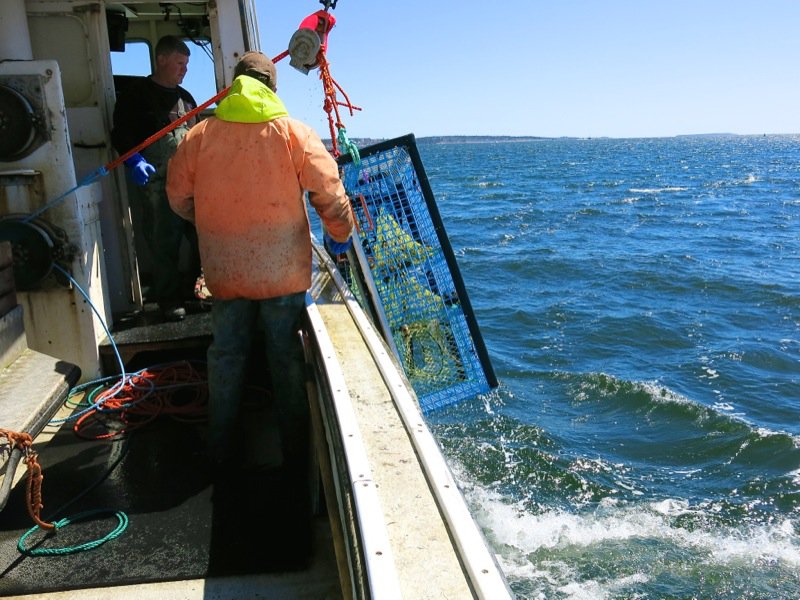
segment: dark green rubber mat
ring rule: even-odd
[[[284,484],[282,470],[226,471],[225,476],[212,476],[205,454],[204,424],[185,424],[162,417],[123,441],[84,441],[63,428],[46,447],[37,448],[44,474],[42,519],[50,522],[100,508],[110,511],[73,522],[49,535],[38,529],[25,540],[27,549],[53,549],[73,546],[102,538],[119,525],[113,512],[122,511],[128,518],[127,528],[118,537],[84,552],[30,557],[19,552],[18,541],[33,525],[25,507],[25,479],[16,486],[0,516],[0,596],[92,587],[254,573],[277,572],[304,568],[309,558],[309,520],[293,516],[298,491]]]

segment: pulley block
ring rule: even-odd
[[[306,28],[300,28],[292,36],[289,43],[288,49],[290,57],[290,65],[305,74],[317,65],[317,57],[321,44],[320,38],[314,30]]]
[[[16,288],[22,292],[40,288],[47,277],[53,273],[57,282],[63,285],[67,283],[64,277],[58,272],[53,272],[53,267],[56,262],[61,263],[64,268],[68,268],[76,252],[76,248],[70,244],[64,231],[41,219],[27,220],[29,215],[10,215],[0,217],[0,240],[10,242],[12,247],[13,269]]]
[[[315,68],[319,65],[318,56],[319,52],[326,53],[327,45],[327,37],[337,21],[334,16],[325,11],[317,11],[304,19],[290,40],[288,48],[290,59],[290,65],[305,74],[310,70]]]

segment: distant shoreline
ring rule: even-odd
[[[692,138],[713,138],[748,137],[782,136],[797,135],[792,133],[780,134],[775,133],[755,134],[711,133],[703,134],[685,134],[670,136],[647,136],[628,138],[619,138],[607,136],[588,137],[574,136],[558,136],[554,137],[538,136],[518,136],[464,135],[432,136],[414,136],[418,144],[474,144],[497,143],[501,142],[509,143],[564,139],[569,140],[596,140],[643,139]],[[350,138],[359,147],[364,147],[385,141],[390,138]],[[325,143],[330,147],[330,140],[326,138]]]
[[[694,138],[713,139],[721,139],[743,137],[796,136],[798,133],[687,133],[679,135],[649,136],[622,138],[606,136],[584,137],[565,135],[550,137],[531,135],[439,135],[413,136],[419,145],[433,144],[487,144],[533,142],[552,140],[653,140]],[[374,144],[378,144],[392,138],[377,138],[355,137],[349,139],[359,148],[365,148]],[[331,139],[326,137],[323,141],[327,149],[331,148]]]
[[[490,136],[474,135],[453,135],[451,136],[415,136],[416,142],[420,144],[437,144],[450,143],[473,144],[505,142],[523,142],[547,140],[556,138],[552,138],[537,136]],[[391,138],[350,138],[359,147],[363,147],[382,142]],[[325,140],[325,143],[329,145],[330,140]]]
[[[468,143],[472,144],[477,143],[514,142],[523,142],[556,139],[540,136],[424,136],[415,138],[418,143],[432,143],[436,144],[443,143]]]

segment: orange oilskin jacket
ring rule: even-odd
[[[344,242],[351,235],[353,224],[350,206],[340,179],[337,165],[315,132],[305,124],[289,117],[284,105],[273,91],[254,78],[243,75],[235,79],[229,92],[215,110],[215,116],[202,121],[187,133],[170,162],[167,172],[167,193],[171,207],[180,216],[195,223],[207,286],[214,297],[222,299],[244,298],[265,299],[308,290],[311,282],[311,253],[310,230],[304,192],[334,240]]]

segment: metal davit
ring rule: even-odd
[[[498,385],[448,238],[441,219],[412,134],[360,149],[360,159],[347,155],[339,157],[343,181],[354,211],[357,233],[350,259],[340,259],[337,266],[364,310],[369,313],[400,361],[425,413],[488,391]]]

